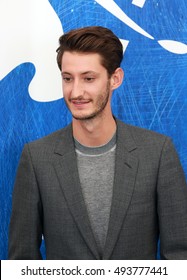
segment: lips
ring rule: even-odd
[[[92,101],[90,100],[71,100],[71,102],[76,108],[83,109]]]

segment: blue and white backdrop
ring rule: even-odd
[[[172,137],[180,157],[184,169],[187,176],[187,24],[187,0],[57,0],[0,0],[0,7],[0,95],[0,259],[7,259],[8,229],[11,210],[12,192],[18,163],[23,146],[26,142],[34,140],[65,126],[71,121],[71,117],[65,106],[61,86],[61,80],[60,73],[56,65],[56,55],[55,51],[58,46],[58,39],[61,34],[74,28],[91,25],[101,25],[112,29],[121,40],[124,46],[124,59],[122,65],[125,71],[124,83],[113,95],[112,105],[114,114],[123,121],[160,132]]]

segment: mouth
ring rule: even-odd
[[[83,107],[90,103],[92,101],[90,100],[71,100],[71,103],[75,106],[79,108]]]

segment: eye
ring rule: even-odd
[[[93,77],[86,77],[83,79],[87,82],[92,82],[96,79]]]
[[[69,83],[72,81],[72,77],[67,76],[63,76],[62,78],[64,82]]]

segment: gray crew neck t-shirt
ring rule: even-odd
[[[113,190],[114,173],[115,165],[116,136],[116,132],[115,134],[107,144],[97,147],[88,147],[81,145],[75,138],[75,149],[76,151],[78,168],[81,186],[83,195],[87,209],[89,218],[91,225],[98,247],[100,254],[102,255],[106,239],[108,228],[110,213]]]

